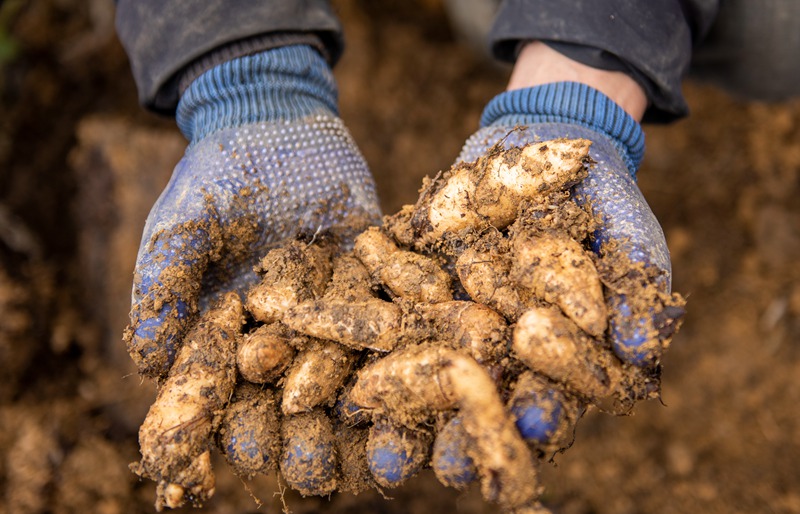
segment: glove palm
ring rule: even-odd
[[[258,279],[252,268],[273,242],[302,233],[312,234],[353,218],[373,223],[380,216],[373,182],[364,160],[336,112],[336,92],[332,77],[323,59],[308,47],[297,46],[278,49],[224,63],[200,76],[183,95],[178,112],[178,124],[191,143],[147,220],[136,265],[128,348],[142,373],[152,376],[164,375],[175,358],[182,336],[195,314],[222,292],[233,290],[243,292]]]

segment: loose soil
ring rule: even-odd
[[[0,35],[16,42],[16,57],[0,61],[0,99],[3,115],[0,133],[0,368],[0,513],[73,512],[153,512],[154,483],[137,479],[126,466],[139,458],[135,434],[156,394],[151,383],[138,379],[120,336],[127,322],[134,259],[146,215],[186,144],[171,122],[141,112],[124,55],[114,37],[111,2],[58,0],[3,2]],[[625,418],[592,411],[579,423],[573,447],[542,469],[545,503],[560,513],[800,512],[800,346],[800,101],[766,104],[738,100],[717,89],[688,82],[685,90],[693,116],[674,125],[646,127],[648,149],[638,182],[665,230],[672,255],[675,289],[689,294],[684,325],[663,360],[662,402],[644,402]],[[336,1],[347,32],[349,48],[337,69],[342,114],[376,176],[385,213],[415,200],[423,175],[447,168],[477,124],[484,103],[503,88],[508,73],[486,65],[454,39],[439,1],[390,2]],[[429,512],[444,508],[467,513],[492,512],[475,487],[463,493],[442,487],[428,470],[401,489],[383,491],[392,501],[375,491],[302,499],[270,476],[244,483],[233,474],[219,473],[215,496],[204,508],[209,512],[276,512],[286,506],[293,512]],[[226,469],[222,455],[214,456],[216,470]]]

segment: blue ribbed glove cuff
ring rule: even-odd
[[[619,151],[632,176],[634,177],[644,155],[645,144],[643,132],[639,123],[608,97],[599,91],[583,84],[571,82],[560,82],[534,87],[509,91],[499,94],[490,101],[484,110],[481,120],[481,127],[496,125],[515,126],[549,122],[574,124],[586,127],[608,137]]]
[[[192,144],[217,131],[259,122],[289,121],[317,114],[338,115],[336,86],[331,70],[323,57],[309,45],[295,45],[270,50],[249,56],[237,58],[219,65],[204,73],[191,83],[180,99],[176,117],[179,129]]]

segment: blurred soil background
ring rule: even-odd
[[[104,0],[5,0],[0,6],[0,514],[95,512],[103,514],[153,512],[154,484],[136,479],[126,466],[138,458],[136,432],[156,391],[134,373],[120,340],[129,305],[133,265],[145,217],[186,145],[173,123],[139,109],[126,58],[114,34],[112,1]],[[800,101],[770,104],[742,101],[711,87],[688,83],[685,90],[693,116],[670,126],[647,126],[648,154],[639,176],[641,188],[663,225],[672,252],[675,289],[688,296],[688,317],[664,362],[664,401],[644,403],[628,418],[590,412],[578,427],[576,444],[544,469],[545,503],[560,513],[800,513],[800,154]],[[342,0],[335,2],[346,29],[348,49],[337,70],[343,116],[376,175],[385,213],[415,200],[422,177],[449,166],[464,140],[476,129],[482,106],[505,86],[508,70],[490,66],[454,36],[440,0],[392,1]],[[428,472],[398,490],[350,496],[302,499],[268,476],[244,485],[219,463],[217,495],[204,509],[210,513],[279,512],[285,503],[292,512],[495,512],[472,490],[462,494],[441,487]]]

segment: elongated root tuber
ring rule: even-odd
[[[242,303],[236,293],[228,293],[220,305],[207,312],[188,335],[166,380],[139,431],[139,440],[142,457],[141,461],[132,465],[132,470],[141,476],[153,479],[158,483],[156,507],[159,512],[164,507],[176,508],[188,501],[198,507],[214,494],[215,482],[210,460],[212,437],[234,388],[236,376],[235,359],[235,344],[243,319]]]
[[[285,311],[298,303],[320,297],[332,273],[331,260],[331,248],[307,244],[297,241],[293,241],[284,246],[270,251],[261,261],[257,268],[262,274],[262,281],[249,292],[246,303],[247,310],[260,322],[271,323],[280,320]]]
[[[546,196],[551,192],[567,188],[583,179],[587,173],[584,165],[588,158],[590,142],[582,139],[572,140],[560,139],[530,145],[505,151],[497,151],[479,159],[476,163],[458,165],[438,179],[434,180],[423,193],[415,208],[410,223],[418,240],[417,247],[431,244],[448,232],[455,233],[467,228],[487,226],[504,229],[514,221],[519,205],[523,200]]]
[[[354,353],[336,343],[328,341],[312,343],[297,356],[287,374],[284,382],[282,408],[284,414],[289,415],[309,411],[321,404],[332,404],[338,391],[350,374],[355,358]]]
[[[511,277],[518,284],[528,289],[535,295],[545,301],[559,306],[566,315],[582,329],[593,336],[598,337],[604,333],[607,327],[608,314],[599,275],[590,257],[580,244],[568,237],[549,232],[534,235],[517,233],[513,240],[513,261]]]
[[[485,369],[472,359],[456,351],[436,346],[406,347],[362,370],[351,394],[353,401],[364,408],[373,409],[412,427],[436,412],[457,408],[465,430],[472,442],[470,452],[479,473],[484,497],[507,508],[524,505],[538,495],[537,471],[533,458],[499,396],[494,382]]]
[[[434,303],[452,300],[450,288],[451,278],[433,259],[413,252],[400,250],[389,237],[380,231],[376,226],[362,233],[356,240],[354,250],[356,255],[372,274],[398,297],[410,299],[415,302]]]

